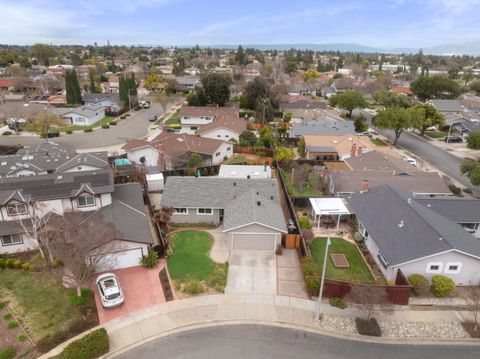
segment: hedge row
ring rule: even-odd
[[[58,355],[53,358],[58,359],[93,359],[97,358],[109,352],[109,339],[106,331],[103,327],[88,334],[82,338],[71,343]]]

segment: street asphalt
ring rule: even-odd
[[[167,336],[145,344],[121,355],[117,358],[122,359],[186,358],[201,359],[226,358],[230,359],[251,358],[304,358],[337,359],[344,358],[367,359],[381,358],[396,359],[404,358],[441,359],[453,358],[457,359],[478,358],[480,354],[480,347],[476,346],[387,344],[375,344],[364,342],[352,341],[309,333],[302,331],[275,327],[251,325],[229,325],[194,330]]]
[[[89,133],[82,132],[69,135],[63,134],[57,138],[51,140],[60,144],[69,144],[78,149],[98,148],[118,145],[123,144],[130,139],[141,138],[147,135],[148,127],[153,124],[147,120],[150,115],[162,115],[162,110],[160,104],[152,103],[150,109],[142,109],[137,112],[133,112],[131,116],[124,120],[121,120],[116,126],[112,126],[108,129],[97,129]],[[44,142],[45,140],[37,136],[0,136],[0,144],[5,145],[30,145]]]

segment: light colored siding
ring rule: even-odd
[[[214,208],[211,215],[197,215],[197,208],[188,208],[188,214],[173,214],[171,220],[174,223],[205,223],[220,224],[220,210]]]
[[[145,156],[145,165],[150,166],[157,166],[158,164],[159,155],[157,150],[153,148],[149,147],[138,149],[132,151],[128,151],[127,154],[128,159],[138,164],[141,164],[140,158]]]
[[[201,137],[215,139],[220,139],[226,141],[228,141],[233,138],[238,141],[239,141],[239,134],[228,129],[222,128],[217,128],[217,129],[201,134]]]
[[[33,250],[38,248],[38,245],[36,241],[25,233],[23,233],[22,236],[23,242],[22,244],[3,246],[3,244],[0,239],[0,254],[11,254],[16,253]]]

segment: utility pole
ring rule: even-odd
[[[322,299],[323,294],[324,282],[326,271],[328,255],[328,250],[331,243],[330,237],[328,237],[327,240],[324,259],[320,284],[320,288],[315,314],[315,321],[318,322],[319,320],[320,311],[320,307]]]

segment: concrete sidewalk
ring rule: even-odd
[[[322,324],[315,322],[314,317],[316,302],[308,299],[270,295],[207,295],[205,296],[193,297],[155,305],[145,309],[110,321],[104,324],[110,338],[110,345],[111,351],[103,358],[113,358],[126,351],[160,337],[182,331],[207,326],[231,324],[264,324],[298,329],[311,332],[354,340],[381,343],[450,344],[454,343],[461,344],[480,345],[480,341],[475,339],[449,338],[430,339],[424,338],[378,338],[361,336],[356,334],[328,331],[322,328]],[[458,323],[472,317],[470,312],[438,311],[422,311],[398,310],[391,313],[380,313],[374,314],[378,321],[425,322],[438,322],[439,326],[454,322]],[[350,307],[344,310],[339,309],[323,303],[319,310],[325,315],[350,318],[364,315],[356,309]],[[48,358],[61,352],[65,345],[61,345],[40,358]]]

